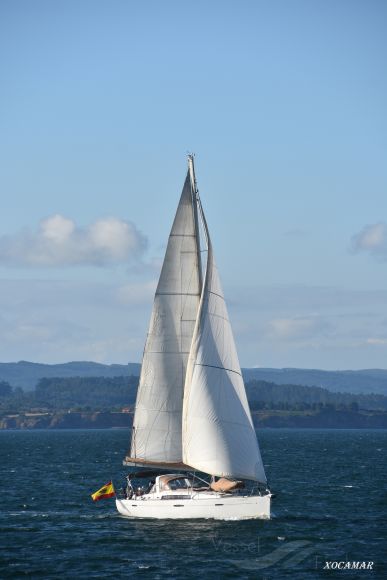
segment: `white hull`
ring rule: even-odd
[[[187,499],[163,499],[116,499],[116,505],[120,514],[127,517],[166,519],[204,519],[236,520],[249,519],[270,519],[270,494],[262,496],[222,495],[205,493],[207,494],[197,494]]]

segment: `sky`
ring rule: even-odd
[[[170,228],[187,170],[186,152],[195,152],[197,180],[212,239],[242,366],[338,369],[387,368],[387,4],[381,0],[221,0],[203,1],[65,0],[2,0],[0,10],[0,363],[22,360],[49,363],[83,360],[122,364],[141,361],[155,289]]]

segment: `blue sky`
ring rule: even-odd
[[[107,362],[140,361],[148,323],[153,292],[173,215],[184,179],[187,151],[195,151],[197,176],[243,366],[354,368],[387,367],[387,74],[387,5],[381,1],[311,0],[179,2],[167,1],[5,1],[0,5],[0,360],[51,362],[86,359]]]

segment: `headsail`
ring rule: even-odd
[[[196,320],[201,291],[201,278],[200,251],[197,228],[197,208],[192,173],[189,169],[185,182],[170,235],[159,281],[156,292],[149,330],[144,351],[132,435],[131,456],[126,458],[127,463],[151,464],[179,464],[182,460],[182,407],[186,367]]]
[[[208,255],[205,279],[198,320],[192,344],[186,381],[183,414],[183,461],[194,468],[212,475],[242,478],[266,482],[266,478],[250,412],[232,331],[205,220],[203,216],[208,245]]]

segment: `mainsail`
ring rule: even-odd
[[[152,315],[144,352],[133,427],[130,457],[126,457],[126,463],[179,464],[182,460],[182,410],[186,367],[196,320],[201,291],[201,274],[200,251],[197,227],[197,208],[192,173],[189,169],[185,182],[169,238],[161,273],[155,296]]]

